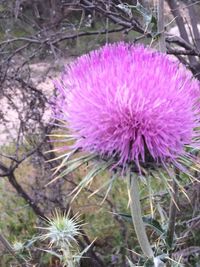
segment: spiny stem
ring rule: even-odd
[[[153,258],[154,256],[154,254],[149,242],[148,237],[147,237],[144,225],[142,218],[141,208],[140,201],[139,191],[137,177],[133,175],[128,175],[128,184],[130,192],[130,207],[132,218],[132,219],[137,237],[138,241],[143,252],[148,258]]]

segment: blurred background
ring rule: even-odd
[[[45,186],[52,178],[52,168],[60,164],[59,160],[47,162],[56,156],[56,152],[45,153],[61,143],[59,139],[52,143],[48,134],[58,131],[56,126],[52,124],[52,120],[50,105],[55,92],[52,80],[59,76],[65,65],[70,63],[77,57],[92,50],[100,47],[104,44],[119,41],[147,44],[157,49],[159,38],[163,37],[167,53],[178,59],[193,73],[196,78],[200,80],[200,1],[184,1],[170,0],[164,1],[164,17],[158,20],[157,9],[160,1],[80,0],[0,0],[0,147],[0,230],[13,245],[19,242],[26,245],[29,266],[60,266],[57,258],[37,248],[40,244],[32,245],[31,241],[38,232],[37,226],[42,225],[41,217],[50,216],[56,208],[64,212],[71,208],[72,215],[78,212],[82,214],[81,218],[86,224],[83,228],[84,235],[79,239],[79,245],[83,249],[98,237],[87,253],[88,258],[82,259],[81,266],[93,267],[116,266],[124,267],[128,266],[127,257],[134,262],[138,261],[138,253],[141,252],[131,224],[122,214],[127,214],[128,199],[125,181],[118,179],[102,205],[106,190],[104,189],[90,198],[87,197],[101,186],[107,178],[106,171],[101,177],[97,177],[91,188],[83,190],[71,205],[71,193],[86,172],[85,166],[50,185]],[[200,184],[185,179],[184,188],[187,193],[189,200],[181,192],[178,199],[179,208],[177,212],[176,237],[176,244],[173,249],[172,257],[177,260],[181,257],[181,261],[187,266],[200,266]],[[152,193],[141,185],[141,201],[146,214],[151,214],[151,206],[149,202],[149,195],[156,210],[154,216],[162,219],[162,227],[166,226],[169,210],[169,196],[162,184],[151,180]],[[0,242],[0,266],[19,266],[15,260]],[[153,240],[159,238],[153,229],[147,228]],[[164,29],[160,28],[164,21]],[[132,252],[133,247],[137,253]],[[48,244],[42,244],[43,248]]]

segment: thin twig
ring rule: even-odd
[[[0,233],[0,241],[9,253],[17,260],[20,265],[20,266],[25,267],[26,265],[24,261],[25,260],[23,260],[17,256],[17,253],[16,255],[15,251],[7,239]]]
[[[159,0],[158,3],[158,32],[160,33],[159,42],[159,50],[162,52],[166,52],[165,36],[164,29],[164,0]]]

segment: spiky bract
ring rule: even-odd
[[[49,217],[47,220],[47,226],[45,227],[37,227],[39,228],[46,232],[40,236],[40,239],[44,240],[48,240],[49,242],[50,247],[52,246],[62,248],[72,246],[72,244],[76,244],[76,237],[82,234],[80,229],[81,225],[79,221],[78,223],[77,217],[78,218],[77,216],[70,218],[68,214],[60,214],[62,213],[56,211],[54,215],[53,215],[51,219]]]

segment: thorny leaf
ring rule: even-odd
[[[145,224],[151,227],[152,228],[160,235],[164,234],[165,232],[164,230],[158,221],[148,216],[144,216],[142,217],[144,224]],[[132,218],[130,214],[126,214],[121,213],[117,214],[119,215],[124,219],[127,221],[132,222]]]

